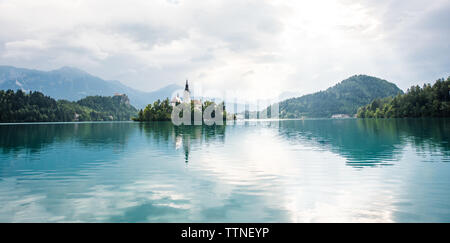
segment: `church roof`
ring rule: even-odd
[[[187,81],[186,79],[185,91],[189,91],[188,79]]]

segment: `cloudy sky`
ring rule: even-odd
[[[118,80],[139,90],[150,91],[172,83],[183,85],[185,77],[204,89],[238,90],[247,96],[273,96],[284,91],[308,93],[324,89],[354,74],[364,74],[373,75],[396,83],[400,88],[405,89],[411,85],[426,82],[450,75],[450,0],[429,0],[393,1],[383,0],[343,1],[231,0],[203,1],[197,0],[132,0],[122,1],[100,0],[0,0],[0,65],[9,65],[46,70],[56,69],[62,66],[74,66],[105,79]]]

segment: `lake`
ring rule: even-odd
[[[141,123],[124,122],[98,123],[0,124],[0,222],[450,222],[450,119],[315,119],[309,120],[259,121],[244,121],[228,122],[226,126],[197,126],[175,127],[169,122]]]

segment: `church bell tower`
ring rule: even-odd
[[[184,93],[183,99],[183,103],[189,103],[191,102],[190,95],[188,80],[186,78],[186,83]]]

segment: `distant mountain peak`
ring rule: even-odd
[[[58,69],[55,70],[60,70],[75,71],[80,71],[85,72],[75,67],[69,66],[63,66]]]
[[[179,85],[173,83],[168,85],[167,85],[159,89],[160,90],[174,90],[183,89],[183,87]]]
[[[50,72],[64,73],[71,74],[80,74],[92,76],[91,74],[87,73],[87,72],[82,70],[75,67],[67,66],[63,66],[62,68],[56,69]]]

